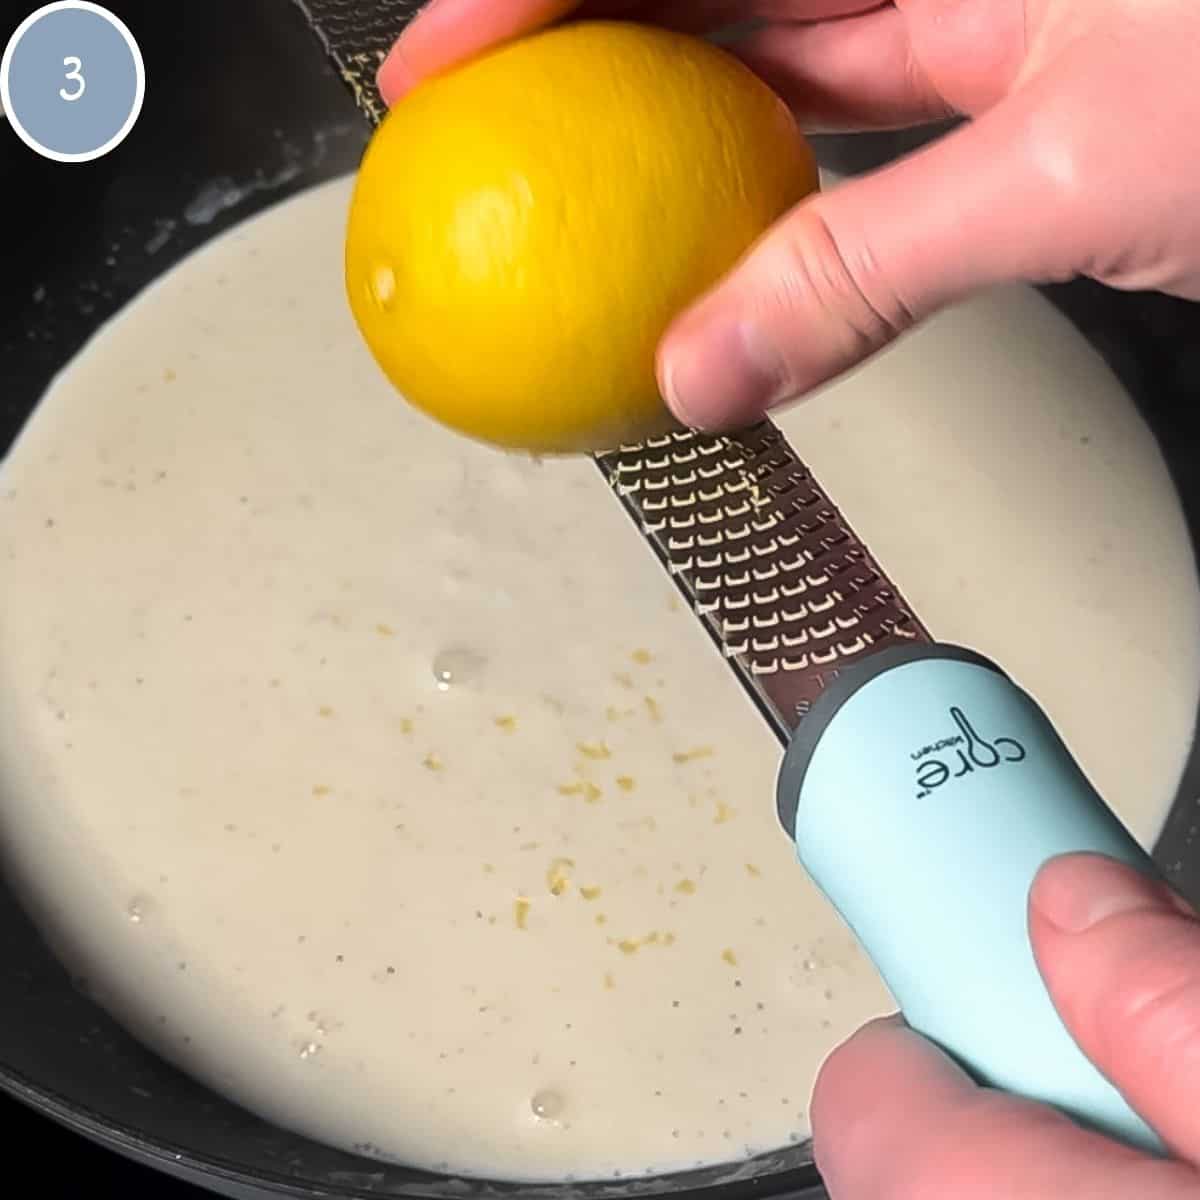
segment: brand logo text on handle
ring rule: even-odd
[[[916,797],[921,800],[946,785],[979,771],[989,771],[1003,765],[1021,763],[1027,756],[1026,748],[1016,739],[1005,735],[988,739],[980,735],[961,708],[952,705],[949,714],[958,731],[911,752],[910,757],[915,764]]]

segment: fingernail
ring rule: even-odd
[[[1082,933],[1112,917],[1140,911],[1174,912],[1194,916],[1189,905],[1166,885],[1112,859],[1090,854],[1072,856],[1047,864],[1035,883],[1030,900],[1032,908],[1061,931],[1072,934]]]
[[[660,383],[665,401],[680,422],[699,430],[732,427],[758,419],[768,408],[787,398],[786,371],[782,358],[755,321],[726,314],[691,317],[669,335],[661,357]]]

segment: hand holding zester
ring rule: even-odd
[[[1200,965],[1200,920],[1175,893],[1105,859],[1080,856],[1061,859],[1043,869],[1031,895],[1029,925],[1039,964],[1060,1013],[1089,1056],[1171,1145],[1181,1161],[1156,1160],[1081,1128],[1047,1107],[976,1086],[947,1056],[895,1019],[878,1020],[860,1031],[827,1060],[814,1094],[812,1114],[817,1161],[834,1200],[1061,1200],[1188,1200],[1200,1194]]]

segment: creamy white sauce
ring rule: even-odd
[[[134,1032],[200,1078],[270,1118],[321,1139],[434,1168],[527,1180],[629,1174],[728,1159],[805,1137],[813,1076],[828,1049],[890,1001],[870,966],[797,866],[772,810],[778,746],[587,461],[528,463],[448,435],[396,399],[361,346],[343,305],[340,254],[347,185],[342,181],[293,201],[204,249],[102,331],[52,388],[0,474],[0,824],[9,869],[60,952]],[[1071,329],[1031,292],[1007,291],[963,307],[783,420],[796,445],[936,633],[991,654],[1039,696],[1098,785],[1145,843],[1154,837],[1179,776],[1197,700],[1198,597],[1187,535],[1157,450],[1110,375]]]

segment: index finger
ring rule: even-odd
[[[408,25],[381,67],[376,80],[386,103],[392,105],[420,81],[493,46],[549,26],[573,14],[601,17],[637,16],[650,22],[695,31],[716,29],[731,23],[758,20],[816,21],[852,15],[888,5],[886,0],[431,0]]]

